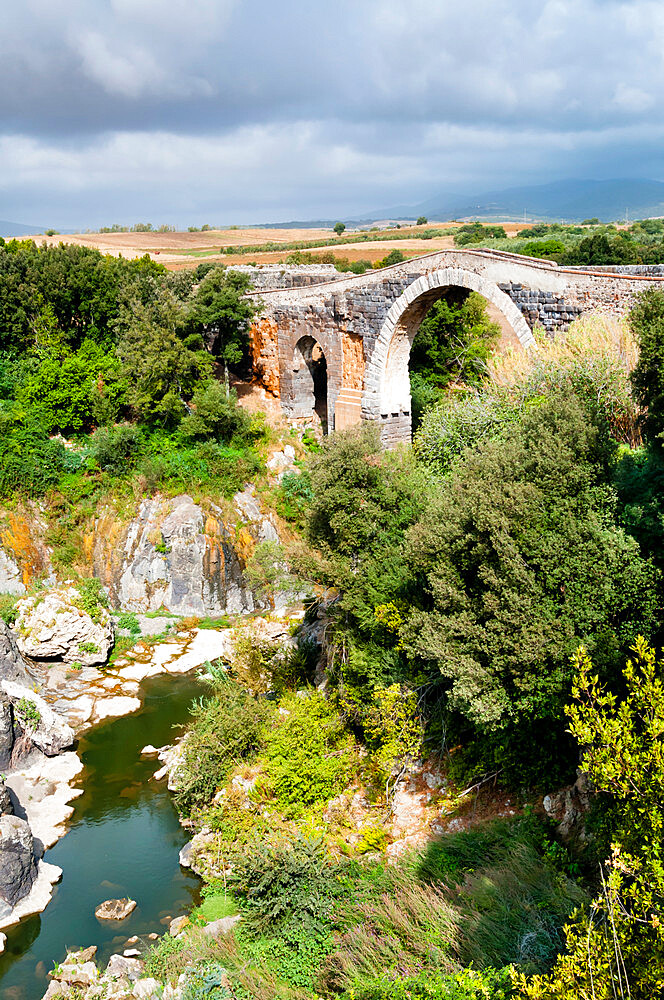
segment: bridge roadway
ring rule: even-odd
[[[628,311],[638,293],[653,285],[664,286],[664,270],[661,266],[625,268],[565,268],[548,261],[498,251],[465,249],[441,250],[382,269],[309,286],[251,293],[261,300],[262,309],[250,332],[254,367],[266,389],[280,398],[284,413],[291,419],[305,424],[322,416],[330,430],[344,428],[362,419],[378,421],[386,447],[411,438],[411,408],[408,363],[411,343],[428,308],[451,287],[477,291],[492,304],[525,349],[535,347],[532,329],[538,322],[551,337],[582,314],[595,311],[618,316]]]

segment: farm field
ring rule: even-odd
[[[37,243],[55,246],[62,242],[96,248],[103,253],[133,259],[147,254],[170,270],[178,270],[195,266],[203,259],[231,264],[246,263],[280,263],[293,251],[287,247],[296,242],[308,243],[306,252],[331,251],[352,261],[362,259],[376,262],[392,250],[399,249],[408,257],[453,247],[453,235],[424,238],[421,234],[432,229],[453,229],[462,224],[454,222],[429,222],[421,226],[402,226],[397,235],[394,227],[371,233],[371,241],[353,242],[361,234],[361,230],[349,230],[331,246],[326,244],[335,237],[332,229],[293,229],[247,228],[217,229],[201,232],[139,232],[56,234],[52,236],[37,234],[32,237]],[[267,243],[284,244],[284,249],[257,250],[255,254],[247,253],[247,246],[263,247]],[[507,223],[504,227],[509,237],[514,237],[523,223]],[[238,247],[238,253],[221,252],[222,247]],[[380,239],[380,232],[385,232],[385,239]]]

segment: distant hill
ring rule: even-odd
[[[516,187],[469,196],[442,193],[412,206],[399,206],[368,213],[372,219],[390,217],[413,218],[423,214],[432,219],[445,220],[453,218],[522,219],[525,213],[528,219],[581,221],[586,218],[596,217],[606,222],[624,219],[626,211],[630,219],[664,216],[664,182],[648,180],[620,179],[598,181],[571,179],[542,185]]]
[[[11,222],[4,220],[0,220],[0,236],[5,237],[12,237],[32,235],[44,232],[44,228],[37,226],[29,226]]]

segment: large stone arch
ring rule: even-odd
[[[471,271],[457,268],[445,268],[417,278],[392,305],[384,321],[366,369],[365,390],[362,405],[362,416],[367,419],[380,420],[383,425],[383,435],[386,445],[410,439],[410,386],[408,366],[411,344],[424,316],[446,288],[459,287],[478,292],[500,311],[522,345],[527,348],[535,346],[535,340],[531,330],[519,309],[508,295],[493,282]]]

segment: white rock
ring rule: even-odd
[[[229,933],[241,920],[241,915],[234,915],[218,919],[207,924],[204,928],[204,933],[208,936],[217,937],[223,934]]]
[[[54,884],[60,879],[63,870],[58,867],[40,860],[37,867],[37,878],[33,884],[29,894],[25,897],[9,912],[0,910],[0,929],[6,928],[18,923],[26,917],[43,911],[51,898]]]
[[[169,925],[169,934],[174,937],[181,933],[190,922],[188,916],[182,915],[172,919]]]
[[[141,708],[141,700],[135,697],[114,696],[107,698],[98,698],[95,703],[93,717],[96,722],[101,721],[106,718],[119,717],[133,713]]]
[[[79,591],[72,587],[63,587],[19,601],[17,605],[18,616],[14,627],[19,648],[23,654],[33,659],[62,660],[69,663],[76,662],[89,665],[106,662],[114,641],[114,629],[111,617],[105,609],[100,609],[98,622],[93,621],[90,615],[75,604],[80,598]]]
[[[132,913],[136,906],[136,901],[125,897],[121,899],[113,899],[107,900],[97,906],[95,910],[95,916],[100,920],[118,921],[123,920]]]
[[[135,948],[131,948],[123,950],[123,956],[125,957],[132,958],[136,957],[140,955],[140,951]]]
[[[133,995],[139,1000],[152,1000],[153,997],[157,998],[162,996],[162,986],[155,978],[143,978],[136,981],[133,987]]]
[[[84,789],[71,785],[84,766],[73,750],[49,758],[35,750],[21,765],[7,775],[6,782],[24,809],[34,837],[44,848],[50,848],[65,832],[64,824],[74,810],[68,803],[83,793]]]
[[[112,978],[120,978],[124,976],[133,981],[138,980],[141,974],[143,967],[143,962],[135,958],[127,958],[118,954],[111,955],[111,957],[106,968],[105,977]]]
[[[74,743],[74,733],[70,726],[38,695],[21,684],[5,679],[0,679],[0,686],[14,707],[14,713],[23,729],[27,732],[32,742],[49,756],[59,754]],[[26,704],[29,701],[40,718],[34,722],[21,706]]]

